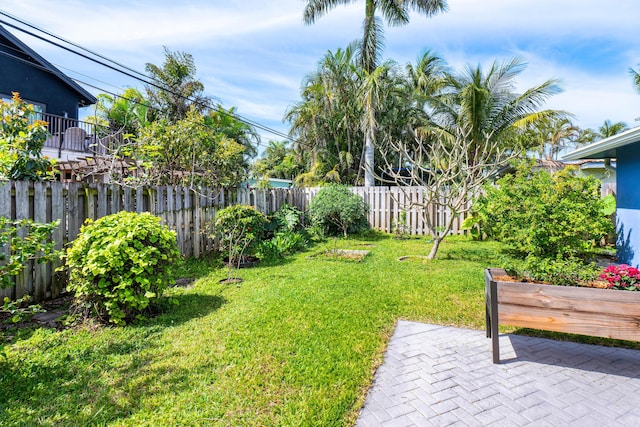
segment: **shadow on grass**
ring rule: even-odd
[[[141,408],[142,402],[172,395],[190,387],[189,375],[191,370],[174,361],[185,357],[167,344],[165,332],[189,320],[206,315],[220,308],[226,302],[223,297],[197,294],[176,295],[178,303],[158,316],[120,328],[106,328],[89,331],[85,330],[45,331],[31,342],[27,341],[36,331],[23,332],[16,340],[21,349],[20,354],[8,352],[8,357],[0,359],[0,425],[100,425],[128,418]]]
[[[480,244],[479,241],[477,245],[470,247],[467,244],[464,248],[456,247],[449,248],[445,246],[440,249],[442,252],[442,256],[438,255],[439,259],[460,261],[461,260],[486,263],[488,259],[497,261],[500,254],[493,245]]]

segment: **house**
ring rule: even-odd
[[[617,208],[616,212],[617,250],[618,261],[624,263],[638,267],[640,263],[640,133],[640,127],[632,129],[575,150],[564,156],[564,160],[599,159],[616,159],[616,192]]]
[[[46,60],[0,24],[0,99],[11,100],[13,92],[18,92],[22,99],[34,106],[38,116],[36,118],[48,122],[48,129],[51,135],[44,144],[42,154],[54,158],[67,161],[90,155],[102,154],[102,138],[109,133],[92,124],[79,121],[79,108],[94,104],[98,99]]]
[[[243,188],[257,188],[261,186],[261,185],[265,185],[269,188],[289,188],[293,187],[293,181],[284,179],[272,178],[268,177],[266,182],[262,182],[261,180],[254,178],[250,178],[241,184]]]
[[[610,194],[616,194],[616,171],[617,164],[615,160],[607,159],[584,159],[569,163],[580,168],[580,172],[585,176],[592,176],[600,181],[601,181],[601,193],[603,197]]]

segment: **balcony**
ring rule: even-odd
[[[42,154],[61,160],[76,160],[82,157],[108,156],[123,142],[122,132],[115,132],[106,127],[78,120],[45,113],[40,113],[38,118],[48,123],[49,136],[44,144]]]

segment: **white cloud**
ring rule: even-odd
[[[10,13],[139,70],[148,62],[159,64],[163,59],[162,45],[193,54],[201,79],[210,93],[220,98],[226,107],[237,106],[239,113],[257,120],[264,120],[285,131],[280,121],[286,109],[298,99],[300,83],[329,49],[334,51],[360,36],[364,1],[336,7],[310,27],[302,23],[303,0],[258,1],[154,0],[60,0],[52,7],[50,0],[21,0],[2,7]],[[385,56],[402,64],[413,60],[426,49],[435,50],[456,70],[467,64],[489,64],[494,60],[520,55],[530,65],[520,78],[520,86],[527,87],[552,77],[562,78],[566,91],[550,100],[549,106],[573,111],[582,127],[598,126],[604,119],[632,121],[640,112],[640,97],[632,91],[627,68],[640,65],[640,39],[636,38],[640,3],[636,0],[615,0],[606,4],[595,0],[449,0],[450,12],[429,19],[413,14],[409,26],[385,29],[387,44]],[[118,87],[136,85],[135,81],[20,34],[16,34],[49,60]]]

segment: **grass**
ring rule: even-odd
[[[484,327],[484,291],[483,268],[496,263],[497,244],[453,238],[442,243],[438,260],[428,261],[411,257],[399,263],[399,256],[428,254],[429,246],[424,239],[395,240],[377,233],[360,238],[332,241],[277,263],[240,271],[241,285],[220,285],[227,272],[217,260],[189,261],[184,274],[199,278],[191,287],[170,289],[180,305],[165,305],[160,316],[122,328],[74,329],[65,330],[27,329],[4,333],[6,358],[0,357],[0,425],[84,426],[89,425],[134,426],[188,425],[193,426],[340,426],[353,424],[398,318],[480,329]],[[312,252],[333,249],[365,249],[372,252],[360,263],[308,257]]]

